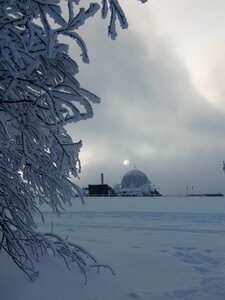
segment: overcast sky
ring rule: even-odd
[[[162,194],[174,194],[185,193],[188,184],[190,193],[194,187],[193,192],[225,192],[225,175],[222,170],[222,163],[225,158],[225,102],[223,98],[225,86],[225,0],[155,0],[143,5],[137,0],[119,1],[123,3],[129,24],[128,30],[120,31],[116,41],[111,41],[107,36],[107,23],[99,18],[92,18],[82,31],[83,37],[87,43],[90,59],[90,65],[80,65],[79,81],[83,87],[88,89],[101,97],[101,104],[93,106],[94,118],[74,125],[70,125],[68,129],[75,141],[82,139],[83,145],[80,156],[82,168],[79,185],[84,186],[90,183],[99,183],[101,171],[105,176],[105,182],[112,186],[116,183],[120,183],[124,174],[135,166],[145,173]],[[75,45],[71,45],[71,53],[76,55],[80,51]],[[128,166],[122,165],[125,159],[131,161]]]

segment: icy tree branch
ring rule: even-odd
[[[60,0],[0,0],[0,233],[1,237],[0,248],[5,250],[22,270],[33,280],[37,275],[33,261],[33,256],[37,259],[42,254],[50,253],[63,259],[69,269],[72,262],[78,266],[86,278],[88,269],[103,266],[97,263],[94,257],[81,247],[67,242],[55,234],[41,234],[35,231],[36,227],[33,217],[33,213],[40,213],[37,207],[38,203],[46,203],[51,206],[55,213],[60,214],[64,204],[71,204],[71,200],[78,195],[82,198],[79,187],[69,179],[79,176],[80,168],[79,152],[82,145],[82,141],[74,142],[65,130],[65,125],[69,123],[87,119],[93,117],[92,103],[97,103],[101,100],[92,93],[82,88],[76,78],[78,71],[78,64],[68,55],[68,44],[60,43],[58,38],[62,35],[72,38],[77,44],[80,49],[83,62],[89,63],[87,48],[84,41],[78,32],[79,28],[84,25],[87,19],[96,15],[97,11],[101,9],[102,18],[110,17],[108,33],[113,40],[116,36],[116,21],[123,28],[127,28],[128,24],[124,13],[118,0],[104,0],[90,3],[85,7],[81,5],[85,1],[73,0],[65,0],[68,11],[68,19],[66,20],[60,6]],[[87,263],[86,259],[92,262]]]

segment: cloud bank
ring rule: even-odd
[[[178,55],[176,49],[169,43],[152,29],[148,29],[148,41],[132,29],[121,33],[116,42],[110,41],[107,37],[106,29],[102,23],[95,19],[90,22],[84,31],[89,51],[91,62],[88,66],[81,65],[79,78],[81,85],[100,96],[103,103],[94,106],[94,119],[74,125],[70,125],[68,129],[74,140],[82,139],[84,145],[81,151],[81,157],[82,169],[80,185],[100,182],[100,173],[104,172],[106,181],[111,185],[120,182],[123,174],[133,165],[145,172],[160,191],[165,194],[178,193],[186,193],[186,185],[193,186],[195,192],[225,192],[223,187],[225,179],[222,170],[222,161],[225,156],[225,142],[224,135],[225,129],[224,112],[214,106],[198,92],[192,81],[189,71]],[[129,159],[131,164],[128,168],[122,164],[124,159]],[[71,44],[71,52],[76,56],[78,50],[75,46]]]

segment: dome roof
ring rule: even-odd
[[[122,179],[121,186],[122,189],[126,188],[137,187],[141,187],[145,185],[150,183],[149,179],[148,178],[144,173],[140,171],[135,169],[135,170],[130,171],[126,173],[125,174]]]

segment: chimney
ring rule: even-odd
[[[101,183],[103,186],[104,182],[104,175],[105,174],[101,173]]]

